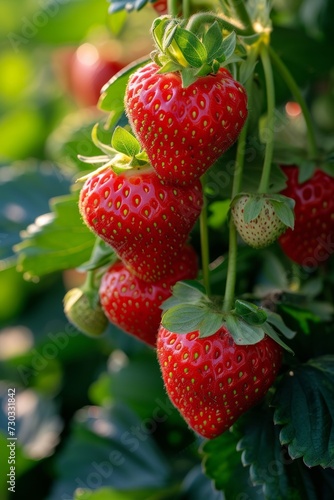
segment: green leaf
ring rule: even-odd
[[[110,487],[116,490],[124,490],[124,486],[129,490],[137,491],[155,489],[162,489],[169,485],[172,480],[169,465],[158,448],[152,436],[152,428],[157,427],[158,423],[153,417],[142,422],[132,411],[123,405],[118,404],[106,409],[96,406],[87,406],[77,412],[72,423],[72,431],[57,457],[56,468],[58,480],[54,484],[52,491],[48,496],[49,500],[57,500],[68,496],[72,497],[75,490],[78,486],[87,490],[92,484],[90,478],[99,477],[99,487]]]
[[[244,210],[244,219],[245,223],[249,223],[253,220],[257,218],[261,211],[263,207],[264,203],[264,197],[257,197],[251,196],[245,205]]]
[[[294,213],[293,209],[295,201],[291,199],[286,197],[282,199],[280,195],[276,195],[276,200],[275,195],[271,195],[269,199],[274,209],[275,213],[278,217],[287,227],[294,228]]]
[[[195,68],[199,68],[206,62],[207,58],[207,52],[203,44],[193,33],[186,30],[182,28],[178,27],[175,32],[173,40],[179,49],[182,55],[189,65]],[[169,46],[169,51],[171,48]]]
[[[172,288],[173,295],[164,302],[161,307],[164,311],[174,306],[184,304],[199,304],[204,301],[208,301],[206,294],[205,288],[198,281],[192,280],[184,280],[176,283]]]
[[[222,51],[222,32],[217,21],[215,21],[205,33],[203,39],[203,43],[206,49],[207,53],[207,60],[212,61],[218,58]]]
[[[296,334],[296,332],[287,327],[280,315],[271,311],[267,311],[267,319],[268,323],[272,324],[276,329],[280,331],[283,335],[289,339],[293,339]]]
[[[112,137],[112,147],[118,151],[132,158],[136,156],[140,151],[140,145],[136,138],[128,131],[123,128],[118,126],[115,130]]]
[[[212,440],[206,441],[202,449],[203,457],[203,467],[206,475],[212,479],[217,490],[223,491],[226,499],[241,499],[246,495],[247,500],[264,500],[263,495],[258,493],[258,489],[255,489],[252,485],[249,478],[249,470],[241,464],[241,452],[237,450],[238,437],[231,432],[227,431],[217,438]]]
[[[58,164],[47,162],[39,162],[35,160],[14,163],[9,166],[1,166],[0,189],[0,259],[3,259],[1,265],[15,265],[16,257],[13,251],[13,247],[21,240],[20,233],[39,216],[49,210],[49,198],[68,192],[70,180],[61,170]]]
[[[284,290],[289,288],[289,281],[286,269],[281,261],[277,256],[270,252],[266,252],[265,258],[263,264],[263,274],[265,283],[257,286],[261,289],[263,288],[265,292],[272,291],[273,289],[280,290]]]
[[[110,145],[103,142],[101,140],[99,136],[101,130],[100,123],[96,123],[93,128],[92,131],[91,135],[94,145],[107,155],[107,160],[113,157],[118,154],[117,150]],[[103,158],[103,156],[99,156],[96,158],[80,158],[82,162],[83,161],[89,162],[96,163],[102,162]]]
[[[117,261],[118,257],[110,245],[105,242],[97,237],[89,260],[81,265],[79,266],[79,270],[85,272],[92,271],[107,265],[111,265]]]
[[[179,64],[172,60],[168,58],[167,62],[165,63],[163,63],[161,56],[159,59],[159,63],[162,64],[158,72],[156,73],[161,74],[172,72],[174,72],[180,70],[180,64]]]
[[[287,446],[289,454],[293,459],[302,457],[305,464],[309,467],[319,466],[334,468],[334,435],[333,431],[334,423],[334,355],[329,355],[313,359],[302,365],[298,366],[285,375],[278,386],[273,402],[275,409],[274,419],[276,424],[282,426],[280,437],[281,444]]]
[[[163,53],[166,47],[166,40],[169,34],[173,28],[177,26],[178,22],[177,20],[172,19],[165,17],[159,17],[154,20],[151,28],[151,32],[155,43],[159,50]]]
[[[185,334],[199,329],[200,324],[208,313],[208,310],[204,307],[195,305],[181,304],[182,305],[177,305],[168,310],[163,314],[161,322],[164,327],[170,331],[181,334]]]
[[[140,59],[133,62],[127,66],[113,78],[104,87],[99,102],[99,107],[101,110],[110,112],[108,123],[110,129],[114,128],[117,123],[120,119],[124,111],[124,102],[125,92],[129,77],[140,68],[149,62],[149,60],[147,57]]]
[[[71,168],[76,172],[87,168],[79,158],[79,156],[93,157],[101,154],[101,150],[92,140],[92,129],[99,121],[98,134],[101,142],[105,144],[110,144],[111,140],[111,132],[104,127],[106,117],[104,114],[98,121],[96,110],[89,108],[82,108],[74,112],[66,115],[59,125],[49,136],[46,144],[47,156],[52,158],[60,164],[66,165],[66,169]]]
[[[199,326],[199,330],[200,332],[199,337],[202,338],[210,336],[217,332],[224,322],[222,313],[210,312],[207,313],[207,314],[201,322]]]
[[[292,354],[294,354],[293,350],[288,346],[286,345],[284,341],[282,341],[280,337],[277,333],[268,322],[266,322],[262,325],[261,325],[266,334],[274,340],[283,348]]]
[[[235,311],[238,316],[241,316],[244,321],[251,325],[261,325],[266,321],[267,317],[267,313],[261,308],[249,302],[239,299],[235,301]]]
[[[204,498],[208,500],[225,500],[225,496],[214,488],[214,485],[210,478],[206,475],[202,469],[200,464],[192,468],[188,473],[184,479],[182,483],[182,497],[177,496],[176,492],[174,491],[171,496],[161,498],[160,500],[168,500],[168,498],[179,499],[203,500]],[[151,500],[159,500],[151,498]]]
[[[186,67],[181,70],[181,75],[182,87],[185,88],[189,87],[192,84],[196,81],[198,77],[196,69],[191,67]]]
[[[297,163],[299,168],[298,175],[298,183],[301,184],[312,178],[314,174],[317,167],[316,162],[315,162],[311,160],[303,159],[305,160],[301,160]]]
[[[264,332],[262,328],[254,326],[248,324],[240,318],[232,314],[228,314],[226,318],[227,327],[234,341],[238,345],[251,345],[255,344],[260,341],[264,338]]]
[[[172,21],[167,21],[165,25],[164,24],[164,29],[162,43],[162,52],[164,55],[167,51],[168,47],[172,44],[175,33],[178,28],[178,24],[179,24],[177,20],[170,20]]]
[[[290,500],[296,500],[300,491],[291,482],[289,467],[292,461],[291,458],[287,460],[282,451],[278,436],[279,432],[278,428],[274,426],[272,411],[263,406],[258,406],[253,409],[238,422],[237,429],[243,436],[238,444],[237,449],[242,452],[242,462],[245,467],[249,467],[249,472],[251,483],[255,486],[261,486],[265,499]]]
[[[107,407],[114,403],[121,403],[128,407],[137,414],[140,419],[146,419],[152,417],[157,407],[158,403],[166,401],[166,396],[155,351],[149,349],[132,355],[130,361],[123,353],[122,358],[119,353],[111,354],[107,372],[103,372],[95,382],[90,386],[89,393],[90,400],[95,404],[102,406]],[[179,417],[178,411],[171,403],[165,410],[161,409],[162,419],[164,422],[168,420],[174,423]],[[163,402],[159,405],[163,407]]]
[[[225,60],[229,59],[233,54],[235,50],[236,46],[236,36],[235,32],[231,32],[223,41],[222,46],[223,52],[225,56]]]
[[[24,273],[25,279],[35,279],[53,272],[77,267],[89,259],[96,239],[92,232],[82,222],[78,208],[78,191],[70,194],[50,199],[50,207],[52,211],[37,218],[25,231],[21,233],[22,241],[14,247],[18,257],[18,270]]]
[[[321,164],[321,170],[331,177],[334,177],[334,164],[333,160],[329,161],[329,160],[326,162]]]

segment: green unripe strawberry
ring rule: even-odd
[[[231,205],[231,212],[233,220],[238,232],[244,241],[250,246],[257,249],[263,248],[268,246],[275,242],[282,233],[289,227],[293,227],[293,214],[292,210],[293,204],[290,199],[279,195],[246,194],[242,193],[235,198]]]
[[[80,288],[73,288],[67,292],[64,298],[64,312],[69,322],[84,334],[93,337],[97,337],[103,334],[108,324],[108,321],[99,303],[98,303],[93,307],[89,298],[85,291]]]

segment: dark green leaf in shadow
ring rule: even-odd
[[[59,479],[56,483],[48,500],[58,500],[68,495],[73,495],[74,490],[78,487],[92,489],[107,486],[122,490],[134,490],[164,488],[171,481],[169,466],[156,446],[151,435],[154,431],[153,427],[148,425],[148,420],[142,421],[131,411],[120,403],[107,409],[95,406],[86,407],[80,410],[75,416],[72,427],[72,431],[58,459],[57,470]]]
[[[313,359],[304,364],[297,367],[286,374],[278,386],[273,402],[275,409],[274,419],[276,424],[282,426],[280,437],[281,444],[286,445],[290,456],[295,459],[302,457],[305,464],[309,467],[313,467],[319,465],[323,467],[334,467],[334,461],[334,374],[334,356],[328,355]]]

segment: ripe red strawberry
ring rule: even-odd
[[[157,0],[152,3],[152,6],[159,16],[164,15],[168,13],[167,2],[167,0]]]
[[[310,267],[316,267],[326,261],[334,251],[334,178],[322,171],[317,169],[312,177],[304,182],[298,183],[299,168],[296,166],[286,166],[282,168],[287,177],[287,188],[281,193],[295,200],[295,227],[293,231],[289,229],[280,237],[279,242],[284,252],[290,259],[303,266]]]
[[[235,81],[226,68],[220,68],[216,75],[211,74],[199,78],[186,88],[182,88],[181,75],[177,72],[158,74],[159,66],[152,62],[141,68],[131,75],[126,89],[125,106],[129,121],[142,147],[146,152],[159,177],[172,183],[186,185],[194,182],[236,141],[247,116],[247,98],[243,86]]]
[[[154,282],[159,281],[162,276],[166,276],[173,265],[185,243],[200,213],[203,201],[201,185],[199,181],[190,187],[180,188],[163,184],[158,178],[152,168],[139,170],[133,169],[117,175],[111,168],[107,168],[102,171],[94,173],[87,179],[81,191],[79,205],[82,216],[89,228],[105,241],[112,246],[122,261],[137,276],[145,281]]]
[[[162,314],[160,306],[171,294],[171,288],[177,281],[196,278],[198,270],[197,257],[195,252],[191,247],[187,246],[179,253],[179,257],[170,270],[169,274],[155,283],[146,283],[135,276],[120,262],[113,264],[103,276],[99,290],[101,305],[110,321],[128,333],[133,335],[155,348],[157,334]]]
[[[246,411],[261,400],[275,380],[281,365],[282,355],[282,348],[273,340],[266,335],[259,343],[252,345],[236,345],[227,329],[223,326],[214,335],[204,338],[198,338],[198,331],[186,334],[178,334],[171,332],[160,326],[157,342],[157,354],[165,386],[170,399],[180,412],[190,427],[199,434],[206,438],[212,439],[223,433]]]

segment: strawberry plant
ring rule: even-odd
[[[0,173],[1,236],[0,265],[0,318],[1,385],[0,439],[6,452],[8,394],[15,389],[17,409],[15,470],[9,469],[8,454],[0,452],[1,468],[14,484],[0,482],[1,498],[7,499],[13,486],[18,497],[53,500],[218,499],[236,500],[241,498],[326,500],[334,495],[333,465],[334,365],[333,293],[334,213],[333,123],[330,102],[334,89],[332,70],[332,2],[324,0],[311,8],[307,0],[294,4],[264,0],[121,0],[72,2],[24,11],[23,21],[6,37],[17,56],[3,57],[4,75],[23,75],[29,66],[25,46],[29,43],[35,65],[40,60],[41,87],[6,80],[0,86],[0,104],[5,109],[16,89],[23,110],[26,100],[44,108],[39,119],[44,133],[32,152],[25,146],[21,110],[12,116],[14,144],[5,136],[11,120],[4,121]],[[65,79],[80,105],[65,96],[57,75]],[[112,61],[108,77],[101,61]],[[44,13],[46,24],[37,22]]]

